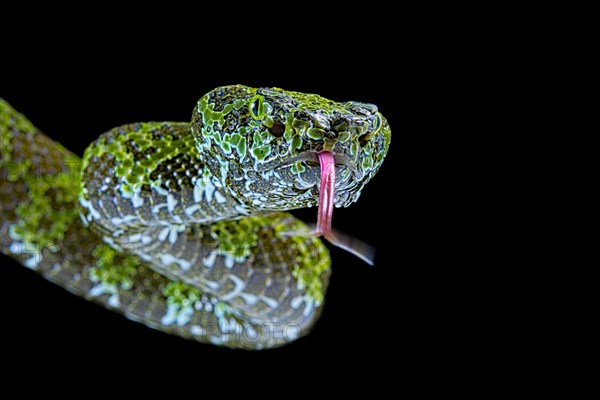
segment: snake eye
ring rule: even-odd
[[[285,125],[279,121],[274,121],[273,126],[269,128],[269,131],[272,135],[276,137],[282,137],[285,131]]]
[[[381,115],[378,113],[377,112],[374,122],[374,126],[373,135],[374,135],[378,133],[382,126],[382,122]]]
[[[256,95],[252,100],[249,107],[249,110],[252,117],[253,118],[257,120],[261,119],[261,115],[263,112],[263,98],[264,97]]]
[[[372,132],[369,132],[362,135],[358,138],[358,140],[361,146],[365,146],[380,130],[382,126],[382,121],[381,114],[377,113],[373,122],[373,127]]]

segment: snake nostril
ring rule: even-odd
[[[276,137],[280,137],[284,135],[285,129],[285,125],[279,121],[275,121],[273,125],[269,130],[272,135]]]
[[[363,147],[371,140],[372,136],[371,134],[367,133],[365,134],[361,134],[363,135],[359,136],[358,140],[361,146],[362,147]]]

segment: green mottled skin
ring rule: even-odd
[[[137,123],[118,127],[100,136],[86,151],[82,160],[41,133],[24,117],[0,98],[0,233],[2,251],[70,291],[159,330],[203,342],[235,348],[260,349],[283,345],[307,333],[320,315],[330,273],[330,257],[319,238],[291,234],[309,230],[305,225],[284,210],[318,205],[320,174],[313,154],[326,150],[335,153],[337,178],[335,206],[347,206],[358,199],[360,192],[381,166],[391,139],[390,128],[375,106],[356,102],[336,103],[319,96],[275,89],[257,89],[239,85],[217,88],[201,98],[193,112],[191,124],[168,122]]]

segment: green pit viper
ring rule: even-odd
[[[1,251],[65,289],[155,329],[197,341],[233,348],[262,349],[284,345],[306,334],[319,317],[331,271],[329,254],[319,235],[372,263],[369,247],[330,228],[333,206],[345,207],[356,201],[366,183],[377,173],[388,150],[392,134],[387,121],[373,104],[354,102],[337,103],[319,96],[273,88],[252,88],[241,85],[219,87],[203,96],[194,108],[191,123],[163,122],[136,123],[114,128],[91,143],[81,159],[37,130],[28,120],[0,98],[0,227]],[[286,210],[318,206],[317,224],[313,229],[289,214]]]

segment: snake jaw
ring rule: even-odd
[[[321,179],[319,196],[317,225],[312,234],[316,236],[322,236],[334,245],[347,251],[360,258],[370,265],[374,264],[375,249],[371,246],[361,241],[332,228],[332,219],[335,195],[335,186],[336,176],[335,167],[336,161],[333,153],[328,150],[317,153],[321,169]]]
[[[319,150],[309,150],[296,155],[289,157],[282,161],[273,161],[257,169],[258,173],[263,174],[272,171],[282,171],[290,168],[294,164],[299,163],[303,163],[305,168],[310,171],[307,176],[303,176],[304,180],[307,184],[301,187],[297,186],[297,190],[309,190],[317,196],[312,203],[304,205],[310,207],[318,205],[318,196],[322,191],[317,192],[319,185],[319,178],[321,174],[315,170],[321,163],[319,158],[319,154],[327,152],[333,154],[334,163],[337,170],[336,177],[341,179],[335,179],[335,185],[339,186],[335,193],[335,197],[334,201],[335,207],[347,207],[357,199],[355,187],[351,182],[360,182],[363,177],[359,172],[356,164],[349,155],[342,152]]]

